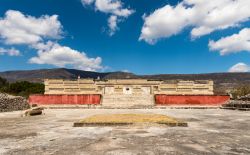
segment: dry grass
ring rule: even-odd
[[[96,115],[88,117],[74,124],[74,126],[78,126],[95,125],[124,125],[129,124],[148,123],[153,123],[164,124],[172,126],[186,126],[187,124],[181,121],[171,117],[165,115],[155,114],[99,114],[101,115]]]

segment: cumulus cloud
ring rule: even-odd
[[[250,53],[250,28],[243,28],[238,34],[234,34],[230,36],[222,38],[221,39],[217,41],[212,41],[214,40],[209,41],[209,46],[210,50],[215,51],[219,51],[221,55],[227,55],[225,54],[235,53],[243,51],[249,51]]]
[[[5,48],[0,48],[0,55],[5,55],[6,54],[10,56],[20,56],[21,55],[19,50],[18,50],[14,48],[7,49]]]
[[[103,69],[101,65],[102,60],[100,57],[94,58],[89,58],[84,52],[80,52],[71,48],[66,46],[62,46],[56,43],[48,42],[48,43],[43,45],[41,44],[35,47],[35,48],[39,49],[38,54],[38,56],[34,57],[32,57],[29,61],[30,63],[39,64],[48,64],[60,67],[73,67],[73,68],[85,70],[92,71]]]
[[[250,70],[250,66],[244,63],[240,62],[241,63],[238,63],[233,66],[229,69],[229,72],[249,72]]]
[[[44,38],[50,38],[57,39],[61,37],[62,27],[61,23],[58,21],[58,17],[59,16],[55,15],[50,16],[46,15],[36,18],[32,16],[25,15],[19,11],[12,10],[8,10],[5,14],[5,18],[0,18],[0,38],[7,44],[33,44],[38,42],[43,41]]]
[[[167,5],[154,11],[153,13],[147,16],[144,16],[144,24],[142,28],[141,33],[139,40],[144,40],[149,43],[154,44],[159,38],[166,38],[175,35],[179,33],[184,29],[190,27],[192,28],[191,33],[192,38],[196,38],[210,33],[217,30],[221,30],[226,29],[230,27],[236,27],[241,23],[249,20],[250,16],[250,10],[249,8],[250,4],[250,0],[209,0],[211,1],[203,0],[184,0],[175,6]]]
[[[101,65],[102,60],[100,57],[94,58],[90,58],[83,52],[78,51],[66,46],[63,46],[55,42],[61,39],[62,30],[62,26],[59,20],[57,15],[48,16],[47,14],[37,18],[32,16],[26,15],[18,11],[10,10],[5,13],[5,17],[0,19],[0,37],[2,42],[7,45],[15,45],[20,44],[27,45],[28,47],[37,51],[37,56],[33,57],[29,59],[29,63],[38,64],[47,64],[56,66],[61,67],[69,67],[86,70],[93,71],[103,69]],[[6,54],[12,56],[16,56],[20,55],[20,51],[13,48],[9,49],[0,48],[0,55]]]
[[[119,0],[81,0],[83,6],[91,6],[93,5],[95,9],[96,10],[110,15],[109,19],[108,20],[108,25],[110,29],[110,35],[113,35],[118,28],[117,29],[118,22],[122,21],[121,19],[127,18],[128,17],[136,11],[133,10],[128,8],[124,8],[123,5],[123,3]]]

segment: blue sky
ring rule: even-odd
[[[170,0],[160,0],[156,1],[150,0],[112,0],[62,0],[58,1],[52,0],[38,0],[34,1],[26,0],[1,0],[0,5],[0,71],[66,67],[78,69],[98,71],[120,71],[124,70],[138,74],[191,73],[232,72],[249,72],[250,31],[248,28],[250,24],[250,13],[249,9],[245,9],[250,3],[245,0],[219,0],[210,5],[208,1],[186,0],[182,1]],[[202,13],[200,10],[209,10],[211,14]],[[109,22],[112,16],[113,20]]]

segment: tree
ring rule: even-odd
[[[242,85],[244,86],[240,86],[233,90],[231,93],[233,97],[233,99],[236,99],[242,96],[244,96],[248,94],[250,94],[250,85]]]
[[[8,84],[7,80],[1,77],[0,78],[0,88],[7,85]]]
[[[44,84],[38,83],[33,83],[26,81],[21,81],[13,83],[8,83],[6,79],[0,77],[0,92],[8,93],[13,95],[24,96],[22,97],[27,97],[31,94],[43,94],[44,92]]]

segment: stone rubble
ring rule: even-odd
[[[43,112],[44,108],[42,107],[34,107],[25,111],[23,116],[33,116],[45,114]]]
[[[24,97],[19,96],[15,96],[4,93],[0,93],[0,112],[8,112],[12,111],[25,110],[30,108],[30,107],[27,101]]]
[[[250,110],[250,94],[243,96],[236,100],[231,100],[227,103],[222,106],[223,109],[239,110],[243,110],[248,111]]]
[[[244,96],[242,96],[237,100],[245,101],[249,101],[250,103],[250,94],[248,94]]]

